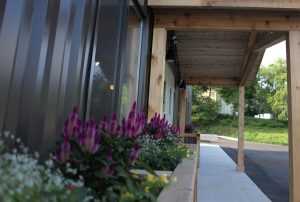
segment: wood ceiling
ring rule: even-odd
[[[219,85],[244,85],[249,83],[254,80],[264,54],[265,49],[271,45],[280,41],[284,40],[284,33],[266,32],[231,31],[174,31],[177,38],[177,53],[181,76],[188,84]]]

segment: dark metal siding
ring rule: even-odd
[[[0,130],[9,130],[19,136],[34,149],[44,152],[48,152],[60,133],[63,121],[71,109],[75,104],[85,108],[85,95],[87,71],[90,64],[90,54],[97,0],[0,0]]]

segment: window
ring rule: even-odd
[[[137,13],[133,3],[130,3],[128,10],[128,22],[127,29],[126,46],[126,50],[124,54],[122,71],[120,81],[121,79],[121,94],[120,98],[121,106],[120,113],[122,117],[127,114],[129,109],[133,102],[137,100],[138,87],[139,79],[140,59],[141,48],[141,36],[142,20]]]
[[[145,6],[146,4],[146,0],[137,0],[141,6]]]
[[[116,111],[115,107],[117,100],[115,99],[116,95],[117,81],[117,75],[119,71],[119,66],[120,40],[120,36],[122,32],[122,17],[124,9],[124,5],[118,0],[102,0],[100,4],[99,16],[97,22],[97,29],[95,33],[96,46],[95,51],[95,56],[93,66],[91,69],[91,87],[90,102],[90,116],[97,120],[101,119],[105,115],[109,114]]]
[[[146,58],[148,49],[142,51],[142,41],[147,42],[149,37],[147,34],[147,24],[145,27],[145,19],[148,23],[147,13],[143,9],[139,9],[138,3],[144,3],[140,5],[142,8],[146,1],[141,1],[131,0],[127,1],[119,0],[101,0],[99,15],[97,22],[97,29],[95,35],[95,43],[96,47],[94,51],[93,65],[91,69],[91,79],[89,87],[90,89],[88,97],[88,108],[87,115],[95,119],[101,119],[105,114],[109,114],[113,112],[118,112],[119,116],[121,117],[127,114],[133,102],[137,100],[138,95],[144,90],[146,85],[145,81],[146,76],[145,71],[140,71],[141,67],[148,65],[142,58]],[[145,100],[138,100],[139,103]],[[142,38],[144,32],[146,35]]]
[[[170,88],[169,91],[169,114],[173,113],[172,112],[173,103],[172,92],[172,88]]]

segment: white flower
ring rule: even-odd
[[[4,133],[4,137],[7,138],[9,137],[10,133],[9,131],[5,131]]]
[[[54,169],[54,164],[53,160],[47,160],[44,165],[38,163],[39,154],[37,152],[32,155],[28,153],[28,149],[18,139],[15,141],[20,142],[20,152],[16,149],[14,149],[10,152],[0,154],[0,201],[10,202],[17,201],[27,202],[38,201],[67,201],[74,202],[68,199],[72,198],[76,199],[71,195],[75,194],[69,190],[65,189],[66,184],[70,184],[80,188],[84,186],[83,180],[75,181],[65,179],[60,171]],[[1,152],[3,146],[5,152],[6,150],[5,145],[0,141]],[[10,132],[5,132],[6,136],[10,138]],[[71,169],[71,173],[77,173],[76,169]],[[84,201],[84,198],[75,200],[78,201]]]
[[[34,152],[34,157],[38,159],[39,157],[40,156],[38,152]]]

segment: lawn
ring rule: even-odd
[[[262,143],[288,145],[288,126],[287,121],[257,119],[250,117],[246,117],[245,122],[245,137],[246,141]],[[238,122],[237,117],[226,117],[220,116],[217,120],[212,122],[208,125],[203,125],[198,128],[199,132],[209,134],[215,134],[233,137],[237,137],[238,127]]]

